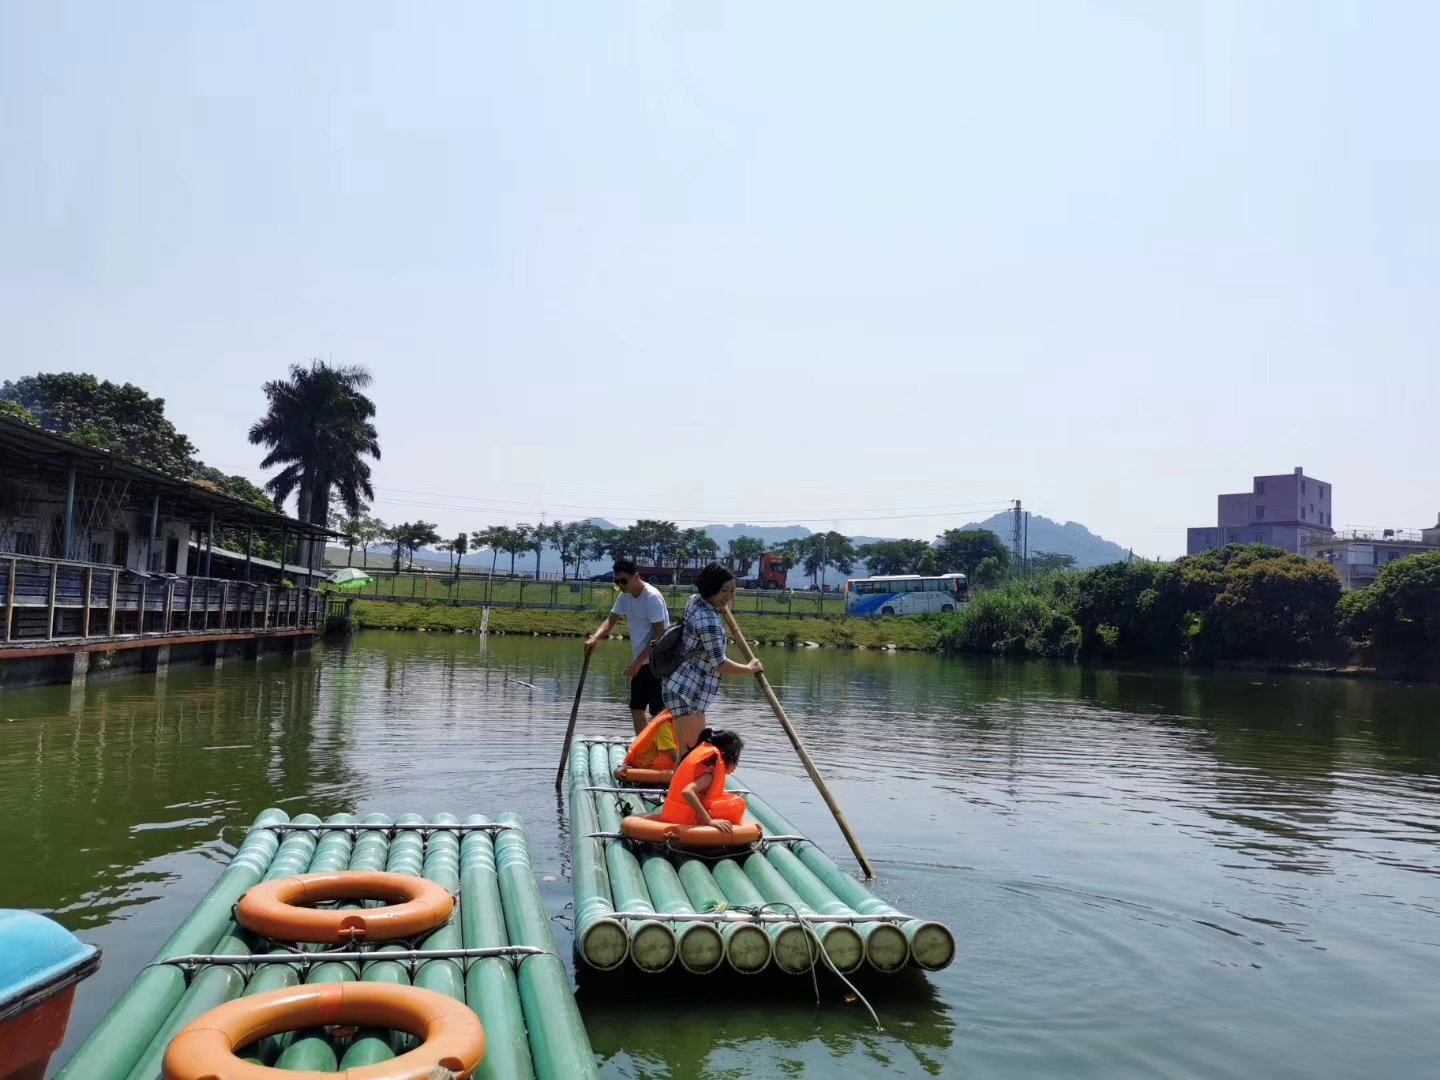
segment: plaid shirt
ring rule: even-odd
[[[685,661],[664,681],[662,692],[665,706],[676,716],[707,712],[719,691],[722,680],[716,669],[726,660],[726,631],[721,617],[716,609],[697,595],[692,595],[687,603],[683,621],[681,655],[687,655],[699,648],[704,651],[694,659]]]

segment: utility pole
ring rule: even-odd
[[[1029,574],[1028,565],[1028,525],[1030,518],[1030,511],[1026,510],[1024,514],[1023,553],[1023,564],[1025,576],[1028,578]]]
[[[1024,558],[1024,537],[1023,514],[1021,500],[1016,499],[1012,511],[1012,531],[1011,544],[1013,560],[1018,568],[1023,568]]]

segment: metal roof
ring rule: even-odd
[[[336,536],[331,530],[278,513],[266,511],[243,500],[212,491],[193,482],[154,470],[97,448],[93,448],[11,417],[0,416],[0,471],[27,467],[63,482],[71,464],[88,475],[122,478],[140,486],[143,493],[132,504],[144,510],[157,492],[161,497],[167,518],[192,516],[198,524],[214,512],[217,524],[227,526],[249,526],[272,531],[287,530],[309,535]]]

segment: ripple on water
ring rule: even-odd
[[[818,1009],[809,981],[712,983],[698,1011],[690,983],[580,979],[578,995],[606,1076],[1191,1077],[1410,1076],[1431,1054],[1440,1022],[1436,876],[1440,817],[1440,691],[1315,680],[1261,680],[861,653],[769,650],[764,658],[790,714],[881,875],[875,890],[901,908],[945,921],[958,935],[957,964],[933,976],[862,983],[886,1027],[878,1034],[835,982],[822,979]],[[558,878],[569,867],[563,808],[552,782],[577,668],[574,641],[369,633],[306,662],[171,672],[167,680],[92,680],[81,695],[8,691],[0,741],[0,786],[0,859],[32,869],[0,879],[0,905],[49,909],[106,948],[106,965],[82,992],[68,1046],[94,1022],[208,887],[258,810],[522,813],[538,873]],[[747,680],[730,682],[712,718],[746,737],[741,776],[848,867],[848,851],[773,717]],[[600,649],[582,703],[579,732],[623,732],[626,647]],[[568,957],[568,887],[562,878],[541,892]]]

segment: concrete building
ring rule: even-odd
[[[1304,474],[1302,467],[1296,467],[1292,473],[1254,476],[1250,492],[1218,495],[1217,523],[1213,526],[1193,527],[1187,530],[1187,554],[1195,554],[1233,544],[1266,544],[1300,555],[1308,545],[1333,535],[1332,489],[1330,484]]]
[[[1385,566],[1394,561],[1413,555],[1440,550],[1440,519],[1435,527],[1419,530],[1381,529],[1350,529],[1310,541],[1303,553],[1308,558],[1325,560],[1334,567],[1345,590],[1362,588],[1374,582]]]
[[[51,682],[83,683],[91,671],[161,673],[173,663],[222,664],[227,655],[245,659],[308,648],[326,623],[327,599],[316,588],[325,570],[318,564],[328,530],[229,497],[209,487],[164,474],[8,417],[0,417],[0,688]],[[300,562],[285,565],[257,558],[255,539],[269,539],[280,551],[301,550]],[[245,553],[224,550],[215,540],[237,539]]]

